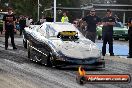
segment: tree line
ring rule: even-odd
[[[13,11],[17,14],[15,15],[25,15],[33,17],[35,19],[37,19],[37,14],[38,0],[1,0],[0,6],[4,8],[2,9],[6,9],[7,5],[6,5],[7,3],[9,7],[10,6],[15,10]],[[77,7],[79,3],[79,0],[57,0],[57,6],[64,7]],[[39,0],[40,2],[40,17],[45,14],[45,9],[48,8],[52,7],[53,5],[53,1],[55,0]],[[50,14],[49,12],[48,16]]]

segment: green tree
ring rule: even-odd
[[[2,0],[3,6],[5,3],[9,3],[9,5],[13,7],[14,11],[17,15],[27,15],[33,17],[35,19],[37,19],[37,12],[38,0]],[[79,0],[57,0],[57,7],[59,3],[60,4],[61,4],[62,7],[78,7],[79,3],[78,5]],[[45,12],[44,11],[45,8],[49,8],[53,5],[53,1],[55,0],[40,0],[40,4],[42,5],[40,8],[40,15],[42,15],[41,12]]]

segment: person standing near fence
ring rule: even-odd
[[[62,17],[61,20],[62,23],[67,22],[69,22],[69,19],[66,13],[67,12],[64,12]]]
[[[14,42],[14,32],[16,32],[16,28],[15,21],[16,20],[14,15],[12,14],[13,12],[12,13],[12,8],[9,7],[7,10],[8,11],[8,15],[7,13],[3,18],[3,30],[5,33],[5,50],[7,50],[8,46],[8,41],[9,35],[11,37],[11,41],[13,48],[13,49],[17,49]]]
[[[102,26],[103,24],[102,31],[102,36],[103,42],[102,51],[102,55],[105,56],[106,52],[106,45],[108,41],[109,46],[109,50],[110,56],[114,56],[113,49],[113,25],[115,25],[115,19],[112,15],[112,11],[109,9],[107,9],[107,11],[106,15],[102,20]]]
[[[129,18],[128,23],[129,30],[128,31],[129,43],[129,54],[127,58],[132,58],[132,18]]]
[[[95,42],[96,36],[96,30],[97,24],[98,26],[101,22],[101,19],[97,16],[96,15],[95,9],[93,7],[90,11],[90,14],[87,16],[81,19],[84,21],[86,21],[87,24],[86,37],[87,38],[94,42]]]
[[[21,36],[23,31],[26,26],[26,20],[25,16],[21,16],[19,21],[20,31],[20,36]]]

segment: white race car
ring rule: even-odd
[[[40,62],[48,66],[62,67],[63,66],[76,66],[80,65],[85,66],[88,68],[104,68],[105,61],[101,58],[101,53],[99,49],[97,48],[96,44],[91,41],[90,40],[85,38],[73,24],[68,23],[64,23],[56,22],[57,23],[51,22],[47,22],[40,25],[33,25],[30,27],[26,27],[24,33],[23,37],[23,41],[24,47],[28,49],[28,57],[32,60],[36,62]]]

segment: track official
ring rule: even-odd
[[[115,25],[115,19],[112,15],[112,11],[109,9],[107,9],[107,11],[106,16],[102,19],[102,23],[103,27],[102,30],[103,28],[102,33],[103,44],[102,49],[102,55],[105,56],[106,52],[106,45],[108,41],[109,46],[109,50],[110,56],[114,56],[113,49],[113,25]]]
[[[132,58],[132,18],[130,18],[128,22],[128,26],[129,28],[128,32],[129,42],[129,53],[128,58]]]
[[[101,20],[97,15],[96,17],[96,13],[94,8],[93,7],[90,11],[90,14],[87,16],[81,19],[84,21],[86,21],[87,24],[86,37],[87,38],[94,42],[95,42],[96,36],[96,28],[99,23],[100,25]]]
[[[23,30],[24,32],[24,28],[26,27],[26,20],[25,16],[21,16],[19,21],[20,31],[20,35],[21,37]]]

